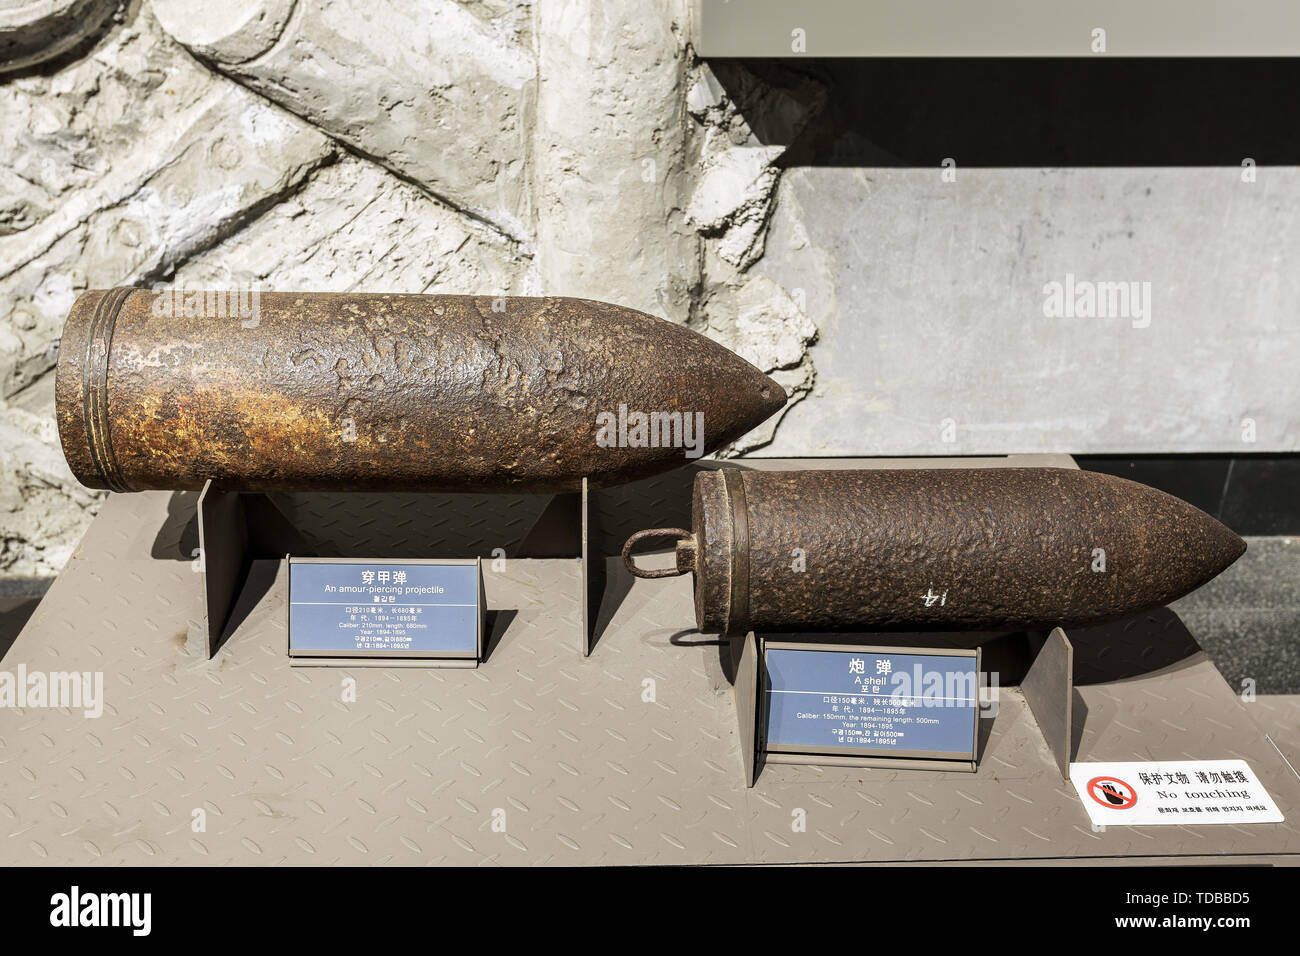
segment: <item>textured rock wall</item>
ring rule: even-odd
[[[582,295],[613,301],[684,323],[715,337],[781,381],[797,400],[812,388],[815,373],[807,352],[818,331],[806,314],[806,292],[758,274],[785,146],[821,107],[824,91],[796,75],[761,82],[738,71],[723,82],[691,54],[685,0],[653,5],[629,0],[225,0],[137,0],[128,4],[50,0],[46,6],[96,10],[70,29],[68,11],[39,9],[0,39],[0,51],[20,48],[0,84],[0,578],[40,578],[58,572],[100,500],[75,483],[63,462],[53,422],[53,373],[62,319],[81,290],[124,284],[252,285],[258,288]],[[773,421],[728,453],[752,449],[772,439]],[[756,113],[774,128],[752,131],[743,116]]]

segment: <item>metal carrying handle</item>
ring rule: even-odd
[[[657,528],[640,531],[632,535],[622,548],[622,557],[625,567],[634,575],[641,578],[659,578],[683,575],[685,570],[678,567],[650,570],[638,568],[633,560],[632,549],[640,542],[648,538],[663,537],[672,537],[678,540],[686,540],[693,537],[692,532],[679,528]]]

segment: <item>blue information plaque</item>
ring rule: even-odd
[[[978,651],[974,650],[907,650],[766,642],[764,652],[763,685],[766,714],[766,750],[771,753],[974,760],[979,707]]]
[[[477,660],[481,657],[483,612],[480,562],[476,560],[389,560],[289,558],[289,655],[296,658],[392,658]]]

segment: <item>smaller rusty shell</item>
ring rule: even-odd
[[[1179,499],[1126,479],[1078,470],[1046,468],[896,470],[768,471],[726,467],[696,474],[691,534],[678,542],[676,573],[694,572],[697,627],[704,633],[810,630],[984,630],[1094,624],[1172,601],[1216,576],[1245,551],[1245,542],[1221,523]],[[641,538],[635,537],[624,550],[625,563],[636,575],[650,576],[636,566],[630,551]]]

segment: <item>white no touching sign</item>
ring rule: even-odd
[[[1070,778],[1094,826],[1151,825],[1202,825],[1283,822],[1283,815],[1244,760],[1211,760],[1201,761],[1119,762],[1083,762],[1070,764]]]

